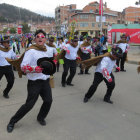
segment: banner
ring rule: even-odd
[[[20,34],[22,34],[22,25],[19,25],[17,29],[17,33]]]
[[[140,44],[140,29],[113,29],[109,31],[108,32],[108,42],[111,43],[112,41],[112,34],[115,33],[115,35],[119,32],[121,34],[125,33],[127,35],[125,36],[130,36],[130,40],[129,43],[136,43]],[[117,41],[116,38],[115,40]]]
[[[99,15],[103,15],[103,0],[100,0],[99,7]]]

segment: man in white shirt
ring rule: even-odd
[[[86,39],[80,46],[81,52],[81,56],[80,57],[82,61],[89,59],[90,59],[92,51],[91,44],[91,37],[89,36],[88,35]],[[78,73],[79,75],[84,74],[84,72],[81,67],[81,64],[80,66],[80,73]],[[91,74],[87,71],[89,71],[89,69],[85,69],[85,74]]]
[[[53,60],[57,54],[56,46],[54,44],[54,37],[50,37],[49,40],[49,42],[45,44],[47,51],[48,57]]]
[[[116,64],[119,68],[119,63],[120,65],[120,71],[125,72],[127,71],[124,69],[124,65],[127,58],[127,53],[129,48],[129,44],[128,46],[126,39],[126,35],[124,33],[121,37],[121,41],[120,39],[117,43],[119,48],[121,48],[123,52],[123,54],[122,58],[121,58],[116,61]],[[117,68],[116,71],[117,72],[118,72]]]
[[[121,49],[118,47],[114,48],[112,48],[112,52],[109,53],[111,53],[110,57],[106,57],[108,56],[102,58],[97,65],[94,76],[94,79],[92,84],[89,89],[85,95],[84,99],[84,103],[88,102],[88,100],[92,97],[96,90],[99,84],[104,80],[104,81],[106,84],[107,85],[107,89],[106,93],[104,97],[104,101],[108,103],[113,104],[113,101],[110,100],[112,93],[112,92],[115,87],[115,80],[113,75],[112,70],[116,65],[116,59],[120,58],[121,56],[122,58],[122,49]]]
[[[9,92],[13,86],[14,82],[14,74],[12,68],[12,67],[5,58],[14,59],[16,59],[16,55],[10,47],[9,42],[9,40],[7,36],[4,36],[4,40],[3,38],[1,38],[0,53],[0,81],[4,75],[5,75],[7,82],[8,82],[6,87],[3,92],[3,96],[8,99],[9,97],[8,92],[9,94]]]
[[[62,87],[65,87],[66,84],[70,86],[75,86],[71,83],[75,75],[76,71],[76,63],[77,53],[79,49],[78,40],[78,39],[75,35],[74,39],[72,39],[70,44],[67,44],[65,48],[66,50],[66,52],[64,60],[64,70],[62,74],[62,79],[61,81]],[[66,78],[68,74],[69,68],[70,70],[70,74],[66,80]]]
[[[9,123],[7,127],[7,130],[9,133],[13,131],[15,123],[16,123],[21,119],[32,109],[36,102],[39,96],[40,95],[43,101],[43,103],[41,107],[37,117],[37,121],[42,125],[46,125],[46,123],[45,119],[51,107],[52,101],[52,93],[51,88],[49,82],[50,74],[47,75],[43,73],[44,69],[41,67],[37,65],[39,59],[41,58],[48,57],[46,46],[44,46],[44,45],[46,41],[46,33],[42,30],[37,30],[35,33],[35,40],[36,44],[35,44],[29,48],[27,50],[24,55],[21,65],[21,69],[26,75],[28,79],[28,82],[27,87],[28,93],[26,103],[22,105],[13,117],[11,118]]]

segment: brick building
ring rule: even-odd
[[[132,23],[140,23],[140,8],[134,7],[128,7],[124,9],[125,16],[125,20],[127,24]]]
[[[72,5],[60,6],[55,8],[55,28],[58,34],[62,33],[61,32],[61,28],[65,26],[66,29],[69,23],[69,19],[71,16],[72,15],[77,11],[78,11],[76,8],[76,4],[70,4]]]
[[[83,34],[83,35],[87,34],[93,36],[97,36],[100,34],[101,26],[100,20],[98,20],[99,18],[99,4],[97,1],[93,1],[95,2],[92,2],[87,5],[81,10],[76,9],[76,5],[75,4],[64,6],[60,6],[55,9],[55,15],[56,31],[60,33],[61,33],[61,27],[64,26],[65,26],[65,29],[70,32],[71,28],[71,24],[73,20],[76,21],[75,24],[75,32],[79,34],[77,35]],[[103,6],[103,17],[104,21],[102,23],[103,34],[107,34],[107,29],[109,24],[110,25],[120,23],[124,23],[124,17],[122,13],[120,12],[115,11],[111,10],[107,7],[107,3],[104,3]],[[65,25],[64,24],[65,22]]]
[[[82,12],[75,13],[75,14],[71,16],[72,21],[74,18],[77,22],[76,21],[76,26],[75,30],[77,31],[79,35],[81,34],[85,35],[86,34],[93,36],[98,36],[100,33],[101,27],[101,23],[99,19],[99,3],[96,1],[90,3],[83,8]],[[107,8],[107,3],[104,3],[103,6],[103,17],[102,26],[102,30],[104,34],[107,34],[107,29],[109,24],[110,25],[119,23],[123,23],[123,17],[121,13],[121,12],[114,11]]]

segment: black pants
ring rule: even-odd
[[[14,82],[14,75],[11,64],[10,66],[0,66],[0,81],[5,74],[5,76],[7,81],[7,85],[3,92],[5,95],[8,95],[9,92],[13,86]]]
[[[119,62],[120,64],[120,69],[123,70],[124,70],[124,65],[127,57],[127,53],[123,53],[123,57],[119,59],[117,59],[116,64],[119,68]]]
[[[81,60],[83,61],[89,59],[90,59],[90,53],[86,54],[87,53],[82,53],[81,56]],[[83,73],[82,68],[80,64],[80,73],[83,74],[84,72]],[[85,69],[85,73],[88,73],[89,69]]]
[[[112,92],[115,87],[115,81],[114,77],[112,73],[110,75],[112,78],[112,82],[109,83],[103,76],[101,73],[97,72],[95,72],[94,78],[93,82],[88,91],[85,95],[85,97],[89,99],[90,98],[92,97],[96,90],[99,84],[104,80],[107,86],[107,90],[105,95],[104,98],[105,99],[110,99],[110,98],[112,94]]]
[[[73,78],[74,78],[76,71],[76,60],[70,60],[65,58],[64,61],[64,70],[62,74],[62,79],[61,83],[65,84],[66,83],[71,84]],[[70,74],[67,79],[66,81],[66,78],[68,74],[69,68],[70,70]]]
[[[43,101],[43,103],[38,114],[37,118],[38,120],[42,120],[45,119],[50,109],[52,102],[52,95],[51,88],[49,83],[49,79],[45,80],[38,80],[34,81],[28,80],[27,88],[28,92],[27,99],[25,103],[26,104],[23,104],[12,118],[11,117],[10,123],[15,123],[17,122],[22,118],[32,109],[36,102],[39,96],[40,95]]]

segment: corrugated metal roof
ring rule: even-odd
[[[127,24],[129,25],[123,24],[113,24],[112,27],[112,29],[127,29],[125,28],[132,29],[140,29],[140,24]]]

